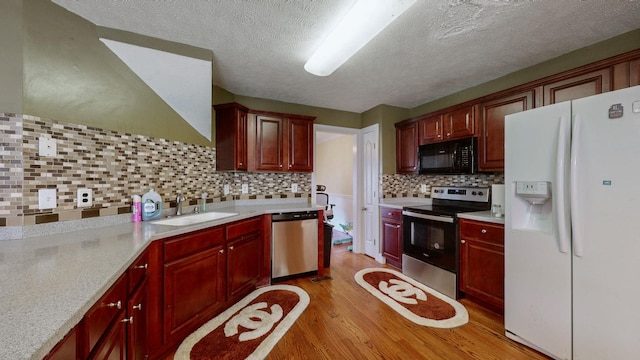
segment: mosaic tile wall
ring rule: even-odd
[[[311,173],[231,173],[215,171],[215,149],[208,147],[71,124],[25,115],[21,119],[8,117],[8,125],[0,127],[3,134],[15,136],[16,145],[3,139],[1,157],[3,172],[15,172],[15,188],[1,189],[0,218],[9,226],[31,225],[35,224],[125,213],[130,212],[130,201],[133,194],[141,195],[152,188],[160,194],[166,204],[173,206],[176,195],[180,191],[193,205],[202,192],[208,192],[208,201],[281,197],[309,197],[311,188]],[[57,192],[57,209],[38,210],[38,189],[55,188]],[[38,145],[40,136],[55,139],[57,146],[57,155],[53,157],[38,156]],[[89,188],[93,190],[93,206],[86,208],[77,208],[76,203],[77,188]],[[241,186],[244,182],[249,185],[249,194],[241,194]],[[298,193],[290,194],[291,183],[298,183]],[[223,192],[223,184],[229,184],[230,192],[225,196]],[[8,165],[15,165],[15,171],[4,170]],[[21,199],[9,202],[5,199]]]
[[[429,197],[430,195],[432,186],[484,186],[488,187],[493,184],[500,184],[504,183],[504,173],[500,172],[499,173],[467,175],[425,175],[401,174],[383,175],[382,182],[382,193],[384,198],[397,197]],[[422,183],[426,185],[427,191],[424,193],[420,192]]]
[[[17,114],[0,114],[0,226],[18,226],[22,225],[22,218],[16,215],[22,212],[23,191],[22,190],[23,175],[22,152],[22,117]]]

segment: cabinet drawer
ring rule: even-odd
[[[128,273],[129,279],[128,284],[128,293],[131,293],[137,286],[141,281],[149,272],[149,255],[146,250],[128,269]]]
[[[85,323],[88,346],[88,353],[94,348],[118,314],[123,313],[127,303],[127,285],[126,276],[122,276],[106,293],[87,313],[84,318]]]
[[[504,226],[499,224],[495,224],[483,222],[464,219],[460,219],[460,239],[475,239],[492,243],[499,245],[504,245]]]
[[[386,207],[381,207],[380,209],[380,213],[381,217],[388,218],[396,220],[402,220],[402,211],[403,210],[394,208]]]
[[[224,241],[223,226],[212,228],[171,239],[165,241],[164,246],[164,257],[165,263],[172,261],[220,244]]]
[[[246,220],[242,220],[231,224],[227,226],[226,233],[226,239],[232,239],[251,233],[259,231],[262,229],[262,216]]]

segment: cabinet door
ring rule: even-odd
[[[480,171],[504,171],[504,116],[533,108],[534,104],[534,89],[517,94],[483,103],[479,105],[479,110],[481,122],[481,135],[479,139],[479,149],[478,153],[479,159],[478,167]]]
[[[125,310],[122,309],[107,333],[93,351],[88,358],[92,360],[123,360],[127,359],[126,350],[126,329],[124,321]]]
[[[256,115],[256,170],[271,171],[280,171],[287,170],[283,168],[284,150],[283,136],[284,132],[284,119],[280,117],[261,115]]]
[[[443,140],[443,119],[442,115],[437,115],[433,116],[427,117],[418,121],[418,129],[419,135],[418,144],[421,145],[428,143],[437,142]]]
[[[76,326],[68,333],[44,359],[47,360],[64,360],[81,359],[82,357],[77,354],[77,342],[78,344],[77,335],[78,331]]]
[[[417,170],[417,159],[418,129],[417,122],[412,122],[396,126],[396,172],[400,174],[407,173],[415,173]]]
[[[544,85],[543,89],[544,105],[547,105],[576,99],[611,91],[611,86],[612,72],[611,67],[586,74]]]
[[[288,167],[288,171],[303,172],[313,172],[313,122],[305,119],[289,118],[288,121],[288,158],[289,162]]]
[[[460,290],[466,294],[478,300],[495,311],[502,312],[504,307],[504,233],[503,226],[473,221],[461,220],[460,241]]]
[[[164,330],[165,342],[180,332],[183,336],[202,323],[208,316],[216,311],[225,301],[225,271],[226,265],[224,249],[221,245],[169,263],[164,265]]]
[[[629,83],[630,87],[640,85],[640,59],[638,59],[630,61],[629,66]]]
[[[401,222],[388,218],[381,218],[383,250],[383,256],[387,259],[387,263],[392,266],[402,269],[402,229]]]
[[[247,170],[248,152],[248,109],[241,105],[236,103],[229,103],[214,106],[216,114],[216,170]]]
[[[475,122],[473,108],[471,107],[465,107],[465,108],[453,111],[444,115],[443,118],[443,135],[446,140],[453,140],[453,139],[469,137],[475,135]]]
[[[86,354],[92,353],[99,343],[116,316],[123,317],[127,299],[127,276],[122,276],[84,316],[85,335],[86,340],[83,344],[84,348],[83,353]]]
[[[244,296],[254,289],[261,275],[262,253],[262,236],[258,231],[250,234],[241,236],[241,238],[228,240],[228,292],[229,299],[235,299]]]
[[[127,343],[128,360],[144,360],[149,358],[149,344],[148,335],[151,330],[149,326],[149,291],[148,280],[146,277],[137,289],[131,295],[128,301],[127,310],[127,317],[129,329]]]

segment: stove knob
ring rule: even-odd
[[[472,193],[473,197],[474,196],[477,194],[474,190]]]
[[[483,194],[483,193],[481,190],[478,194],[478,195],[482,196]]]

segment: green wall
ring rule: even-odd
[[[0,80],[3,84],[0,88],[0,112],[22,114],[23,73],[22,38],[22,0],[0,0],[0,43],[3,47],[0,51]]]
[[[47,0],[22,1],[24,73],[23,113],[65,122],[81,124],[123,132],[163,138],[204,145],[213,144],[201,135],[170,107],[97,38],[97,26]],[[14,8],[13,17],[19,15]]]
[[[396,148],[395,123],[408,118],[409,110],[405,108],[395,107],[387,105],[380,105],[369,110],[362,114],[362,128],[377,124],[379,125],[380,147],[380,154],[381,170],[383,174],[395,174]]]

